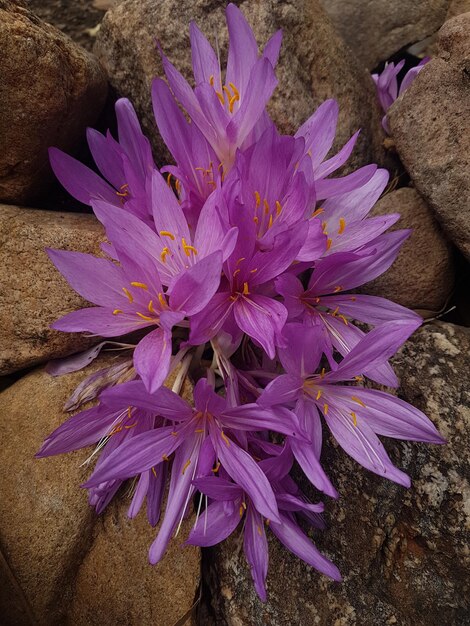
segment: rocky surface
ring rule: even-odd
[[[93,216],[81,214],[50,212],[4,205],[0,205],[0,292],[0,374],[6,374],[44,361],[50,358],[64,356],[99,342],[99,338],[89,338],[77,333],[65,333],[49,329],[50,324],[64,314],[89,304],[74,292],[48,259],[44,249],[48,247],[94,253],[99,253],[99,244],[105,237],[101,226]]]
[[[433,316],[444,307],[452,291],[454,283],[454,269],[452,248],[431,211],[416,191],[411,188],[402,188],[386,194],[374,207],[370,215],[383,215],[393,213],[401,213],[401,219],[389,230],[394,230],[408,228],[412,229],[412,234],[403,246],[397,259],[389,270],[373,281],[363,286],[361,292],[385,297],[405,306],[418,311],[425,316]]]
[[[338,98],[341,112],[336,146],[342,145],[359,127],[363,130],[351,162],[355,166],[373,161],[384,161],[383,137],[372,79],[337,34],[317,0],[300,0],[294,3],[237,2],[254,30],[260,44],[264,44],[276,30],[283,28],[284,40],[277,72],[279,83],[268,109],[282,131],[292,133],[325,98]],[[111,83],[119,94],[130,98],[136,107],[145,130],[152,139],[158,162],[167,161],[168,157],[157,137],[150,101],[150,88],[153,77],[162,74],[161,62],[155,47],[155,38],[160,41],[164,51],[174,64],[188,79],[192,75],[190,57],[188,23],[193,18],[214,43],[217,38],[224,59],[227,45],[224,9],[225,3],[214,3],[209,0],[167,0],[158,4],[151,0],[126,0],[106,13],[97,38],[95,52],[106,69]]]
[[[192,608],[199,581],[199,551],[194,548],[180,548],[179,540],[171,544],[165,559],[155,568],[147,564],[146,553],[156,531],[149,526],[144,513],[132,522],[125,517],[129,502],[125,493],[99,518],[88,505],[86,492],[79,487],[89,474],[89,468],[80,466],[90,453],[89,449],[61,456],[38,460],[34,457],[44,438],[64,420],[63,404],[84,376],[116,362],[116,357],[108,354],[99,357],[96,362],[84,371],[54,379],[41,368],[27,375],[0,394],[0,404],[2,408],[0,462],[0,533],[1,559],[0,611],[2,626],[57,626],[67,623],[81,625],[106,624],[121,625],[174,624]],[[192,521],[188,519],[183,525],[181,536],[186,536]]]
[[[62,31],[87,49],[91,50],[103,16],[108,9],[117,4],[119,0],[24,0],[25,4],[39,17]]]
[[[470,493],[468,457],[470,425],[470,400],[466,378],[460,374],[470,367],[470,330],[444,323],[427,324],[409,340],[393,360],[403,383],[399,395],[427,413],[449,442],[444,447],[412,443],[394,443],[388,447],[396,463],[411,475],[414,483],[409,491],[368,473],[330,443],[325,450],[325,462],[342,497],[336,502],[329,500],[326,504],[327,530],[314,536],[317,546],[336,562],[345,579],[341,584],[330,582],[290,554],[272,536],[270,542],[270,561],[268,579],[268,603],[262,604],[255,595],[248,569],[244,562],[240,537],[236,536],[207,553],[206,581],[211,592],[208,612],[200,623],[233,626],[276,624],[355,626],[389,625],[412,626],[463,626],[468,623],[469,606],[468,583],[470,524],[469,509]]]
[[[438,43],[438,58],[432,59],[412,84],[390,109],[388,115],[391,132],[398,152],[418,191],[434,211],[437,218],[450,239],[470,258],[470,136],[468,132],[468,121],[470,117],[470,36],[470,12],[450,19],[440,31]]]
[[[321,0],[321,3],[330,16],[336,28],[364,66],[372,70],[382,61],[386,60],[401,49],[411,44],[422,40],[438,30],[445,20],[450,0],[417,0],[411,3],[406,0],[391,1],[385,0]]]
[[[94,124],[105,102],[107,91],[106,76],[95,58],[55,28],[43,22],[25,8],[10,0],[0,0],[0,47],[2,59],[0,90],[1,111],[0,116],[0,201],[22,204],[40,193],[53,178],[48,163],[47,148],[54,145],[70,151],[83,138],[86,127]]]

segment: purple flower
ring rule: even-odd
[[[280,520],[275,497],[269,482],[261,469],[241,445],[246,438],[246,432],[272,429],[295,438],[305,438],[298,426],[297,417],[287,409],[273,410],[253,403],[231,408],[226,401],[215,393],[205,379],[200,379],[194,390],[194,408],[177,395],[163,387],[150,395],[140,381],[126,383],[108,390],[101,395],[102,404],[122,415],[123,406],[161,416],[173,424],[145,431],[125,441],[99,465],[85,486],[93,488],[114,483],[152,470],[158,473],[160,464],[167,462],[171,454],[175,453],[171,474],[170,488],[165,516],[159,533],[150,551],[150,562],[155,563],[161,559],[172,534],[185,512],[194,489],[192,482],[196,477],[209,475],[215,463],[217,468],[222,465],[229,476],[249,495],[262,515],[273,521]]]
[[[287,347],[278,350],[281,362],[286,373],[269,383],[258,401],[262,406],[286,405],[293,408],[299,419],[302,428],[310,437],[312,444],[289,439],[295,456],[306,475],[317,488],[334,497],[336,492],[320,465],[322,435],[320,417],[321,413],[335,438],[347,453],[367,469],[405,486],[410,486],[409,477],[393,465],[377,435],[433,443],[443,443],[444,441],[428,418],[412,406],[390,394],[349,384],[360,380],[364,371],[386,362],[416,328],[416,323],[412,321],[385,323],[364,336],[333,371],[316,373],[320,363],[322,345],[317,326],[306,326],[299,324],[288,324],[284,331]],[[345,381],[348,385],[338,385]]]
[[[203,309],[213,296],[219,285],[223,254],[218,246],[233,248],[234,231],[228,234],[230,241],[224,238],[215,221],[209,218],[200,221],[201,229],[196,231],[194,243],[201,243],[199,251],[192,243],[188,227],[177,202],[171,203],[172,195],[158,173],[154,172],[153,179],[156,193],[167,194],[154,209],[156,232],[130,213],[103,202],[93,201],[95,211],[105,227],[119,265],[112,261],[77,252],[48,250],[49,257],[74,289],[85,298],[98,306],[75,311],[68,314],[53,324],[53,328],[69,332],[86,331],[106,337],[117,336],[151,326],[157,327],[141,340],[134,353],[135,368],[151,392],[161,386],[168,373],[172,347],[170,330],[185,317],[194,315]]]
[[[390,107],[401,94],[407,89],[424,66],[431,58],[425,57],[420,61],[418,65],[412,68],[406,73],[401,82],[400,87],[398,87],[398,76],[405,63],[405,59],[395,65],[393,62],[386,63],[383,71],[379,74],[371,74],[376,86],[379,102],[385,114]],[[383,115],[382,124],[385,131],[389,134],[387,115]]]
[[[265,528],[269,528],[284,546],[311,566],[333,579],[339,581],[341,577],[337,568],[317,550],[298,525],[296,514],[304,517],[314,526],[322,528],[323,524],[318,514],[323,511],[323,504],[311,504],[288,475],[292,465],[293,457],[288,446],[281,447],[259,441],[256,453],[262,456],[259,465],[268,479],[275,497],[279,512],[279,521],[265,520],[247,493],[239,486],[229,480],[221,470],[219,477],[205,477],[194,480],[194,484],[200,492],[209,497],[212,501],[206,509],[199,517],[186,543],[201,546],[212,546],[226,539],[242,521],[243,525],[245,557],[250,566],[255,588],[261,600],[266,602],[266,578],[268,567],[268,547]],[[270,456],[265,453],[265,448],[269,448]]]
[[[105,136],[92,129],[87,130],[88,144],[96,164],[106,181],[93,171],[72,157],[55,148],[50,148],[49,153],[51,166],[56,176],[69,193],[81,202],[91,205],[93,199],[104,200],[117,206],[122,206],[142,219],[147,220],[151,214],[146,188],[146,181],[155,169],[149,141],[142,133],[140,125],[134,109],[128,99],[119,99],[115,106],[118,125],[118,142],[109,133]]]

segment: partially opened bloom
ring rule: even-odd
[[[115,107],[118,126],[118,141],[115,140],[109,132],[104,136],[94,129],[87,129],[88,145],[96,164],[104,179],[89,168],[57,148],[50,148],[49,153],[51,166],[56,176],[69,193],[84,204],[92,205],[92,200],[103,200],[124,208],[145,220],[150,219],[151,209],[146,188],[147,179],[156,168],[153,160],[150,143],[143,134],[133,106],[127,99],[122,98],[117,101]]]
[[[379,74],[371,74],[376,85],[377,93],[380,104],[385,114],[398,97],[408,88],[417,75],[431,58],[425,57],[414,67],[407,72],[401,81],[400,86],[398,86],[398,75],[404,67],[405,60],[400,61],[396,65],[392,62],[387,62],[383,71]],[[383,115],[382,126],[387,133],[389,132],[387,115]]]
[[[317,373],[321,355],[321,343],[318,339],[318,327],[289,324],[284,331],[287,341],[287,347],[279,350],[279,355],[286,374],[279,376],[266,387],[258,402],[263,406],[273,406],[278,405],[293,406],[302,427],[308,434],[313,444],[291,440],[292,450],[302,468],[313,484],[330,495],[335,495],[334,489],[320,465],[322,434],[320,419],[320,412],[335,438],[347,453],[367,469],[405,486],[410,486],[409,477],[392,464],[377,434],[401,439],[437,443],[444,442],[434,426],[424,414],[405,402],[387,393],[361,387],[356,384],[366,369],[385,363],[416,328],[417,324],[411,320],[384,324],[367,334],[344,358],[335,370]],[[337,383],[354,383],[346,385]]]

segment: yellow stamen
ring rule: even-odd
[[[130,303],[132,303],[134,299],[132,295],[128,289],[124,287],[122,289],[125,294],[127,297]]]
[[[316,397],[316,400],[319,400],[322,394],[322,390],[318,390]]]
[[[238,265],[243,261],[245,260],[245,257],[243,257],[239,258],[236,262],[236,265]]]
[[[181,189],[181,184],[179,179],[175,179],[175,187],[177,192],[179,193]]]
[[[339,307],[336,307],[334,311],[330,314],[333,316],[336,316],[339,310]]]
[[[327,415],[329,407],[328,404],[325,403],[323,409],[324,414]]]
[[[241,518],[243,516],[243,512],[244,512],[243,506],[240,506],[239,510],[239,514]]]
[[[239,100],[239,97],[235,95],[229,99],[229,112],[232,113],[233,113],[233,109],[235,102]]]
[[[327,223],[326,221],[322,221],[322,229],[324,234],[327,234]]]
[[[363,376],[354,376],[354,379],[359,382],[362,382],[364,380]]]
[[[242,506],[246,511],[247,507],[246,502],[242,501]]]
[[[241,270],[242,269],[238,268],[234,271],[232,276],[235,277]]]
[[[244,282],[243,289],[243,295],[248,295],[250,294],[248,284],[248,282]]]
[[[168,187],[171,187],[171,176],[172,176],[171,172],[169,172],[166,179]]]
[[[182,245],[185,253],[188,258],[191,254],[192,251],[196,256],[198,253],[198,252],[196,248],[191,245],[188,245],[185,240],[186,239],[182,238]]]
[[[114,311],[113,309],[113,315],[116,315],[120,313],[123,313],[123,311],[119,309],[115,309]]]
[[[259,222],[259,220],[257,216],[256,215],[253,219],[253,220],[257,225]]]
[[[258,208],[261,202],[261,198],[259,193],[260,192],[256,191],[253,193],[255,194],[256,204],[256,208]]]
[[[366,406],[362,401],[361,399],[356,396],[351,396],[351,399],[357,403],[364,408],[366,408]]]
[[[163,262],[166,262],[166,257],[169,253],[169,249],[168,247],[164,247],[160,255]]]
[[[127,190],[123,192],[117,192],[116,190],[116,195],[123,198],[128,196],[129,194]]]
[[[330,238],[327,239],[327,243],[326,250],[328,251],[331,247],[332,243],[332,239]]]
[[[273,223],[273,216],[271,213],[268,224],[268,229],[272,227]]]
[[[147,316],[139,312],[136,312],[136,315],[140,317],[142,319],[146,321],[155,321],[155,318]]]
[[[225,100],[224,96],[222,92],[217,92],[216,90],[216,94],[219,99],[219,100],[224,107],[225,104]]]
[[[148,290],[148,286],[144,283],[138,282],[130,282],[131,286],[139,288],[146,290]]]
[[[253,268],[255,269],[250,270],[250,273],[254,273],[253,274],[257,272],[258,270],[258,268]]]
[[[260,536],[262,535],[262,530],[260,526],[258,524],[257,526],[257,530]]]
[[[197,429],[193,432],[198,433],[204,433],[204,429]]]
[[[131,425],[127,425],[126,424],[125,429],[129,429],[134,428],[137,424],[138,422],[137,421]]]
[[[158,299],[163,309],[167,307],[167,303],[165,298],[161,292],[159,292],[158,297]]]
[[[323,367],[320,374],[320,378],[323,378],[325,375],[325,368]]]
[[[224,432],[225,431],[221,431],[221,436],[228,448],[230,445],[230,441]]]
[[[269,213],[270,209],[270,207],[268,202],[265,198],[263,201],[264,211],[266,215]]]
[[[343,315],[341,314],[337,316],[340,318],[341,318],[345,325],[348,325],[348,321],[346,317]]]
[[[316,297],[315,296],[314,301],[316,304],[320,303],[321,299],[320,297]]]
[[[232,95],[229,89],[225,84],[222,88],[224,92],[227,96],[230,99]]]
[[[156,312],[153,306],[153,302],[154,301],[150,300],[147,307],[149,312],[152,313],[156,313]]]
[[[191,464],[191,460],[189,459],[188,459],[183,467],[182,472],[183,476],[186,470],[189,466]]]
[[[217,473],[219,471],[220,467],[220,462],[217,462],[216,467],[211,470],[213,473]]]
[[[127,414],[129,419],[131,419],[132,412],[132,408],[130,405],[127,410]]]
[[[229,85],[233,92],[235,96],[239,99],[240,95],[238,90],[236,86],[235,86],[233,82],[230,82]]]
[[[176,431],[172,431],[170,434],[175,437],[178,436],[178,432]]]
[[[277,217],[281,212],[282,210],[282,206],[278,200],[275,202],[276,208],[276,213]]]
[[[167,461],[169,461],[169,457],[167,455],[163,454],[162,456],[162,460],[165,461],[169,462]]]
[[[335,287],[334,292],[334,293],[338,293],[338,292],[342,291],[343,287],[340,285],[339,285]]]
[[[353,420],[353,424],[356,428],[357,424],[357,418],[356,413],[352,412],[351,411],[351,415]]]
[[[324,208],[320,207],[313,212],[311,216],[312,218],[317,216],[324,212]]]
[[[152,467],[151,469],[153,474],[155,477],[156,479],[157,477],[157,471],[156,473],[155,467]]]
[[[168,231],[163,230],[158,233],[162,236],[164,236],[168,237],[172,240],[175,240],[175,236],[172,233]]]
[[[344,218],[340,218],[339,221],[339,228],[338,233],[339,235],[343,233],[345,229],[346,225],[346,222]]]
[[[213,88],[214,84],[214,77],[212,74],[209,78],[209,83]]]

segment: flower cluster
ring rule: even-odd
[[[415,66],[408,70],[402,79],[398,87],[398,76],[405,64],[405,60],[402,60],[396,64],[392,62],[387,62],[383,70],[380,74],[371,74],[376,86],[377,95],[380,105],[385,114],[382,119],[382,125],[385,131],[389,134],[387,115],[387,111],[399,96],[407,89],[424,66],[431,58],[425,57]]]
[[[37,456],[49,456],[96,444],[97,463],[86,485],[91,503],[101,513],[126,479],[134,479],[129,516],[134,518],[145,501],[150,524],[158,524],[167,481],[169,485],[164,515],[150,553],[150,563],[157,563],[195,500],[197,515],[187,543],[202,546],[214,545],[242,526],[245,552],[259,597],[265,601],[268,560],[268,529],[293,553],[332,579],[340,580],[338,569],[318,551],[299,524],[299,517],[322,529],[322,503],[311,503],[289,475],[295,460],[318,491],[339,497],[321,462],[322,421],[345,452],[370,471],[409,487],[409,477],[393,465],[377,435],[436,443],[444,441],[424,414],[393,395],[365,387],[366,378],[395,388],[399,383],[388,360],[422,321],[416,314],[383,298],[357,294],[353,290],[389,269],[409,231],[385,232],[400,216],[367,217],[388,183],[388,172],[371,164],[345,176],[331,176],[346,162],[355,144],[357,133],[336,153],[331,155],[338,115],[337,102],[326,100],[292,137],[279,134],[265,107],[276,85],[275,68],[281,44],[281,32],[270,38],[261,55],[250,27],[234,4],[227,6],[230,43],[226,73],[222,74],[216,53],[194,23],[190,28],[195,88],[191,87],[161,51],[167,82],[156,78],[151,92],[158,129],[176,162],[158,171],[131,104],[124,99],[117,101],[118,140],[90,129],[87,140],[102,177],[56,149],[50,149],[54,173],[73,196],[90,205],[107,232],[102,258],[76,252],[48,250],[51,260],[76,291],[95,306],[70,313],[53,324],[56,329],[69,332],[84,331],[107,338],[131,334],[139,343],[121,346],[133,350],[132,358],[86,379],[68,404],[71,409],[99,394],[99,404],[73,416],[48,437]],[[55,373],[70,371],[92,361],[104,343],[88,352],[55,365]],[[192,403],[182,398],[182,383],[189,374],[195,383]],[[175,380],[171,389],[163,384],[172,372]]]

